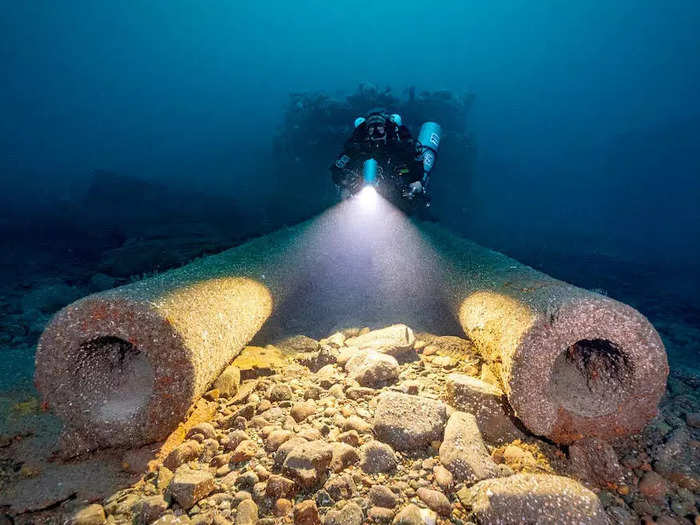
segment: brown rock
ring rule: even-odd
[[[190,519],[187,515],[182,515],[176,516],[172,514],[165,514],[153,523],[153,525],[189,525],[192,523]]]
[[[180,467],[175,473],[174,477],[169,486],[168,491],[174,500],[178,502],[184,509],[189,509],[201,499],[205,497],[213,491],[215,487],[213,476],[207,471],[196,470],[192,470],[186,467]]]
[[[375,506],[369,509],[367,518],[370,523],[388,524],[391,523],[394,517],[394,510],[388,508]]]
[[[445,422],[447,418],[445,403],[424,397],[394,392],[384,392],[379,397],[374,420],[373,427],[375,434],[379,440],[389,444],[397,450],[412,450],[428,446],[432,441],[442,439]]]
[[[258,521],[258,508],[255,502],[250,499],[244,499],[237,505],[234,524],[236,525],[255,525]]]
[[[363,511],[355,502],[349,502],[341,508],[343,509],[333,509],[328,511],[324,517],[323,522],[324,525],[361,525],[363,522]]]
[[[604,488],[621,483],[624,473],[613,448],[606,442],[597,438],[586,438],[572,444],[569,448],[569,453],[572,469],[581,479],[587,480],[599,486]]]
[[[608,525],[608,519],[601,503],[595,494],[574,480],[560,476],[541,474],[516,474],[512,476],[482,481],[471,487],[460,490],[458,496],[464,505],[472,508],[472,520],[481,523],[546,523]]]
[[[447,491],[451,491],[454,486],[454,479],[451,473],[443,465],[438,465],[433,468],[433,472],[436,482],[442,490]]]
[[[104,509],[100,504],[91,504],[79,510],[70,518],[69,523],[71,525],[102,525],[106,520]]]
[[[295,525],[320,525],[321,522],[317,506],[314,500],[305,500],[296,504],[294,508],[294,521]]]
[[[414,504],[410,503],[403,508],[401,510],[395,517],[392,523],[394,525],[424,525],[423,515],[422,517],[421,509]]]
[[[498,472],[497,466],[493,461],[484,444],[473,415],[455,411],[450,418],[445,429],[444,439],[439,448],[440,461],[452,474],[457,481],[465,481],[473,482],[497,476]]]
[[[274,508],[274,514],[279,517],[284,517],[291,513],[293,506],[292,502],[288,499],[284,498],[280,498],[275,501]]]
[[[310,488],[315,487],[323,483],[327,475],[327,470],[332,459],[332,451],[328,444],[322,441],[311,441],[302,443],[290,451],[283,463],[283,473],[293,479],[303,488]]]
[[[371,440],[363,445],[360,449],[360,467],[364,472],[369,474],[393,471],[397,465],[397,460],[393,449],[388,445],[379,441]]]
[[[668,490],[668,486],[665,479],[654,471],[649,471],[644,474],[639,483],[639,489],[642,494],[649,499],[657,501],[663,500]]]
[[[294,481],[285,477],[273,474],[268,479],[265,492],[266,495],[274,500],[281,498],[293,498],[297,489]]]
[[[337,441],[342,442],[354,447],[358,447],[360,443],[360,438],[357,430],[350,430],[337,435]]]
[[[471,413],[475,416],[478,427],[485,440],[495,443],[500,444],[523,438],[523,434],[515,425],[506,412],[503,392],[496,386],[464,374],[451,374],[447,377],[445,398],[448,404],[463,412]]]
[[[270,389],[268,393],[268,397],[271,402],[278,402],[292,399],[292,393],[291,389],[288,385],[282,384],[274,384]]]
[[[398,499],[392,490],[383,485],[374,484],[370,489],[368,495],[371,502],[374,506],[393,509],[398,504]]]
[[[312,400],[306,400],[308,401],[297,402],[291,409],[290,414],[296,422],[300,422],[312,415],[316,412],[316,403]]]
[[[345,369],[349,376],[360,384],[361,386],[375,388],[380,388],[394,382],[398,379],[399,371],[399,365],[396,359],[390,356],[373,351],[363,351],[354,355],[349,359],[345,365]]]
[[[280,430],[273,430],[266,438],[264,448],[268,453],[276,451],[279,447],[283,443],[288,440],[294,435],[292,431],[286,430]]]
[[[213,388],[217,389],[222,397],[234,397],[238,392],[240,385],[241,376],[239,368],[230,364],[213,383]]]
[[[443,516],[449,516],[451,513],[451,505],[447,497],[442,492],[422,487],[417,489],[417,496],[431,509]]]
[[[170,452],[163,462],[164,466],[173,471],[186,462],[194,460],[199,458],[203,451],[203,446],[198,442],[193,440],[189,440],[184,442]]]
[[[344,420],[342,426],[343,430],[348,431],[354,431],[358,432],[363,433],[369,432],[372,428],[372,426],[359,416],[355,415],[351,415],[351,416]]]
[[[330,445],[332,452],[332,459],[330,465],[331,469],[335,472],[340,472],[350,465],[357,463],[360,459],[357,449],[354,447],[345,443],[336,442]]]
[[[133,521],[134,525],[148,525],[162,516],[166,511],[168,507],[168,504],[160,494],[143,498],[132,507],[132,511],[134,516]]]
[[[335,501],[339,501],[349,499],[353,497],[356,491],[356,485],[351,475],[345,474],[329,479],[325,484],[323,488]]]
[[[231,456],[231,461],[235,463],[243,462],[255,457],[258,451],[258,446],[255,441],[247,439],[238,444]]]

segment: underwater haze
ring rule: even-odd
[[[700,136],[700,62],[697,51],[700,7],[693,1],[545,2],[330,2],[202,2],[172,1],[99,3],[78,0],[69,2],[20,2],[6,5],[1,19],[3,80],[0,86],[3,190],[0,196],[0,224],[3,234],[2,282],[31,289],[39,281],[59,279],[64,267],[79,264],[118,279],[162,269],[187,259],[315,214],[333,203],[334,190],[326,168],[340,151],[352,119],[323,107],[308,108],[308,127],[294,126],[292,95],[312,94],[340,101],[351,95],[389,92],[399,101],[411,90],[471,97],[459,114],[446,105],[429,120],[457,119],[463,153],[439,157],[433,180],[433,216],[457,232],[581,286],[603,290],[642,309],[648,316],[663,311],[697,337],[700,324],[696,262],[700,252],[700,158],[697,153]],[[176,216],[182,230],[168,228],[169,235],[201,239],[207,230],[206,244],[157,261],[141,260],[115,275],[105,271],[104,254],[162,227],[163,219]],[[342,130],[321,146],[333,117]],[[71,286],[85,284],[83,274],[63,276]],[[287,142],[285,154],[297,164],[280,163],[279,145]],[[14,328],[35,337],[40,328]],[[363,108],[361,95],[351,110]]]
[[[0,36],[0,524],[13,523],[182,523],[292,523],[389,522],[462,523],[700,523],[700,2],[696,0],[464,0],[424,1],[22,0],[1,2]],[[376,152],[375,171],[344,155],[358,145],[361,134]],[[437,149],[429,184],[416,186],[433,150]],[[396,129],[394,144],[381,132]]]

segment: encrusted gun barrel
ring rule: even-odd
[[[35,382],[44,399],[64,422],[63,447],[75,451],[107,446],[131,446],[163,439],[184,417],[188,409],[204,392],[221,371],[256,333],[271,314],[274,297],[281,295],[278,284],[286,280],[278,272],[289,268],[278,261],[287,255],[292,233],[285,230],[216,255],[200,259],[187,266],[136,283],[86,297],[64,308],[52,319],[41,337],[37,348]]]
[[[611,438],[638,432],[656,414],[658,403],[664,391],[669,370],[664,346],[657,332],[644,316],[634,309],[606,296],[579,288],[550,277],[501,254],[454,236],[435,226],[425,224],[420,229],[442,258],[445,271],[444,291],[462,327],[486,359],[496,368],[510,404],[518,418],[533,433],[548,437],[558,443],[569,443],[586,436]]]

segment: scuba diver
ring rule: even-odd
[[[371,110],[365,117],[360,117],[355,120],[355,128],[351,136],[345,143],[343,151],[330,167],[333,181],[338,189],[342,199],[355,195],[366,185],[374,185],[379,193],[403,210],[409,212],[418,207],[430,207],[428,188],[430,177],[441,136],[440,126],[433,122],[425,122],[420,130],[418,141],[414,139],[398,114],[388,114],[382,107]]]

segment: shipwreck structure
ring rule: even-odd
[[[666,353],[657,332],[640,312],[610,298],[561,282],[507,257],[460,238],[433,224],[411,222],[384,202],[368,212],[351,199],[318,217],[146,280],[83,298],[60,311],[51,321],[40,339],[36,357],[36,385],[46,401],[65,423],[64,444],[74,450],[116,446],[132,446],[164,439],[185,416],[188,410],[247,343],[262,329],[276,335],[327,333],[340,326],[379,325],[403,320],[425,330],[463,330],[496,371],[514,413],[531,432],[565,444],[587,436],[606,438],[638,432],[654,415],[668,375]]]

